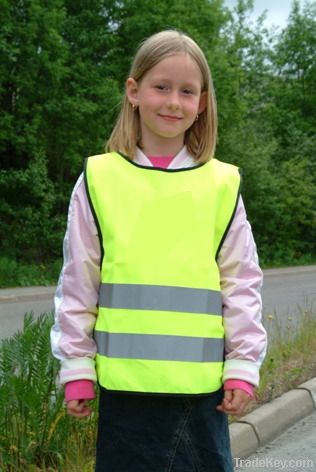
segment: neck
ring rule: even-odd
[[[182,149],[184,145],[183,139],[179,140],[174,140],[166,138],[165,141],[159,137],[157,141],[151,137],[151,140],[143,139],[140,147],[143,153],[147,156],[176,156]]]
[[[145,146],[141,148],[142,152],[147,156],[154,156],[158,157],[169,156],[175,157],[182,149],[183,145],[175,147],[165,146],[157,146],[159,147],[152,146],[148,146],[150,147]]]

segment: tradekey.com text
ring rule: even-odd
[[[277,470],[283,470],[287,471],[292,470],[298,471],[297,470],[303,471],[306,470],[315,470],[314,465],[314,461],[309,459],[274,459],[262,458],[262,459],[258,458],[252,459],[248,459],[234,458],[234,462],[235,470],[251,468],[256,469]]]

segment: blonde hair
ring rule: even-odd
[[[215,152],[217,133],[217,112],[214,88],[209,67],[206,58],[199,46],[188,36],[180,32],[167,30],[153,35],[141,43],[132,64],[129,76],[139,83],[148,71],[165,58],[181,53],[186,53],[197,63],[201,72],[203,81],[201,93],[206,91],[206,106],[204,111],[200,113],[198,118],[185,133],[185,143],[190,154],[200,163],[210,160]],[[134,110],[125,93],[120,113],[111,135],[106,145],[106,152],[117,151],[133,159],[136,153],[136,146],[141,146],[141,135],[139,111]]]

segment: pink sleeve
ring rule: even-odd
[[[224,390],[232,390],[239,389],[245,391],[252,399],[254,396],[254,389],[253,385],[252,385],[247,382],[241,380],[237,380],[231,379],[233,380],[226,380],[224,384]]]
[[[93,329],[96,322],[98,294],[100,279],[100,245],[97,232],[86,194],[83,175],[81,175],[73,191],[69,207],[67,229],[64,241],[64,263],[58,283],[55,296],[55,323],[51,331],[51,343],[54,356],[61,361],[60,380],[62,384],[76,380],[84,379],[96,381],[95,364],[94,360],[96,351],[96,347],[93,337]]]
[[[93,381],[87,380],[76,380],[78,381],[73,381],[66,383],[65,388],[65,401],[76,400],[91,400],[95,398],[94,385]]]
[[[225,359],[223,381],[231,379],[243,380],[257,387],[259,381],[259,369],[266,353],[266,333],[261,320],[262,304],[261,300],[262,272],[259,266],[257,252],[250,225],[247,219],[242,199],[240,196],[234,218],[219,254],[218,263],[220,272],[223,303],[223,315],[225,331]]]

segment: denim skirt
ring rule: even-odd
[[[96,463],[95,472],[233,472],[233,466],[230,448],[228,423],[226,415],[216,410],[216,406],[221,403],[223,394],[222,389],[208,396],[198,397],[183,397],[139,395],[111,393],[101,388],[100,395]]]

